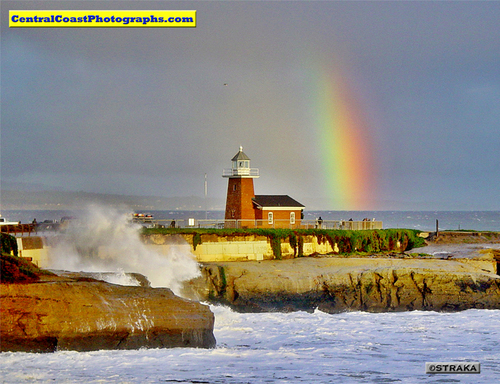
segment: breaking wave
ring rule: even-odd
[[[130,221],[131,212],[97,205],[90,205],[81,216],[69,223],[65,229],[58,237],[49,254],[49,268],[73,271],[100,272],[116,272],[116,278],[108,278],[115,282],[134,284],[134,279],[125,278],[124,272],[133,272],[145,275],[153,287],[168,287],[179,295],[182,282],[197,277],[200,273],[198,265],[188,243],[177,239],[174,244],[170,244],[165,247],[165,254],[156,252],[145,244],[140,238],[141,226]]]

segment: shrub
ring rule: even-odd
[[[4,253],[1,256],[0,283],[25,283],[37,281],[39,278],[40,271],[35,265],[28,261],[22,258]]]
[[[1,233],[1,252],[4,253],[9,254],[13,254],[14,256],[18,256],[18,249],[17,242],[15,237],[5,233]]]

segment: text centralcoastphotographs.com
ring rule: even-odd
[[[196,10],[120,10],[80,10],[76,11],[68,10],[11,10],[9,16],[9,27],[196,27]]]

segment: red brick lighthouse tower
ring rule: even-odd
[[[239,152],[232,158],[232,169],[223,169],[223,177],[229,178],[228,185],[225,215],[225,228],[246,228],[255,226],[255,212],[252,200],[255,197],[253,179],[259,177],[259,170],[255,168],[250,168],[250,158],[245,154],[240,146]]]

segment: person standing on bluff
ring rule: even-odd
[[[322,226],[323,220],[321,216],[320,216],[317,221],[317,228],[322,228]]]

